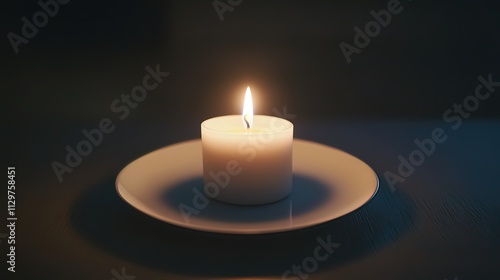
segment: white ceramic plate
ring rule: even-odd
[[[374,171],[361,160],[343,151],[317,143],[301,140],[293,140],[293,162],[294,178],[292,194],[279,202],[257,206],[240,206],[223,203],[209,198],[205,200],[198,195],[203,192],[201,140],[191,140],[157,150],[143,156],[129,164],[121,171],[116,180],[117,191],[124,200],[140,211],[159,220],[182,227],[211,232],[238,234],[257,234],[288,231],[304,228],[326,222],[352,212],[366,203],[375,195],[378,189],[378,179]]]

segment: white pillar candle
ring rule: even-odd
[[[254,205],[270,203],[283,199],[292,192],[292,158],[293,124],[286,120],[276,117],[259,115],[253,116],[253,108],[248,107],[252,105],[249,87],[245,99],[245,107],[243,115],[234,115],[218,117],[206,120],[201,125],[204,181],[204,190],[206,195],[222,202],[245,205]]]

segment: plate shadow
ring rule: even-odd
[[[133,208],[120,198],[115,189],[115,178],[110,178],[81,193],[70,210],[70,225],[81,238],[115,256],[154,270],[193,276],[219,277],[280,276],[292,265],[299,263],[312,252],[317,245],[317,238],[329,239],[342,245],[319,267],[319,271],[332,269],[345,263],[357,260],[398,240],[414,225],[414,208],[410,199],[401,192],[391,193],[387,186],[381,185],[378,193],[370,202],[361,208],[345,216],[313,227],[287,232],[256,235],[236,235],[205,232],[178,227],[152,218]],[[308,206],[304,205],[303,211],[308,211]]]

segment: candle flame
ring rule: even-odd
[[[245,95],[243,110],[242,117],[244,125],[247,129],[251,129],[253,122],[253,104],[250,87],[247,87]]]

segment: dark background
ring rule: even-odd
[[[6,36],[10,31],[20,35],[23,15],[30,19],[40,8],[36,1],[2,1],[1,6],[1,47],[4,165],[15,165],[18,171],[18,262],[21,279],[111,279],[110,270],[124,267],[139,279],[199,279],[203,277],[259,277],[276,276],[311,253],[316,237],[332,233],[343,249],[310,279],[455,279],[499,279],[500,228],[498,165],[500,134],[499,88],[473,112],[460,130],[454,131],[441,119],[445,111],[474,93],[478,75],[500,81],[500,5],[498,1],[400,1],[403,8],[369,45],[347,63],[338,45],[342,42],[353,44],[354,26],[362,28],[373,19],[369,12],[387,8],[387,1],[267,1],[245,0],[220,20],[211,1],[72,1],[59,7],[59,13],[15,54]],[[246,85],[252,88],[256,113],[272,115],[275,108],[294,114],[295,136],[340,148],[366,161],[379,174],[397,169],[397,156],[415,149],[413,140],[427,138],[435,127],[443,127],[451,139],[393,194],[382,179],[380,191],[371,203],[355,213],[320,226],[282,234],[250,236],[216,235],[179,228],[151,219],[124,203],[114,191],[114,178],[127,163],[146,153],[169,144],[199,137],[199,123],[210,117],[240,113]],[[102,118],[110,118],[117,127],[72,173],[64,174],[64,181],[59,183],[50,165],[54,161],[64,162],[66,145],[74,147],[83,139],[82,129],[95,129]],[[146,65],[157,66],[171,74],[122,121],[110,109],[110,103],[142,82]],[[0,244],[3,263],[5,241]]]
[[[370,10],[387,9],[387,1],[244,1],[231,12],[225,12],[222,23],[210,1],[73,1],[61,6],[58,14],[48,22],[28,44],[21,44],[19,53],[15,55],[5,35],[10,31],[20,35],[22,15],[29,18],[40,9],[36,1],[10,1],[2,17],[4,82],[3,87],[8,115],[26,120],[46,116],[62,119],[100,119],[110,114],[110,103],[122,93],[129,93],[133,86],[140,84],[146,66],[160,64],[162,70],[172,73],[132,114],[130,118],[164,122],[193,121],[200,122],[209,117],[240,112],[245,86],[250,85],[254,92],[256,114],[271,114],[272,108],[285,106],[303,119],[348,117],[439,118],[446,109],[474,92],[478,75],[497,74],[500,48],[498,5],[497,1],[457,1],[450,3],[439,3],[435,1],[402,1],[403,12],[392,16],[391,23],[358,54],[352,55],[352,63],[348,65],[339,47],[342,41],[353,44],[354,26],[362,28],[371,20]],[[480,105],[473,117],[499,117],[498,97]]]

